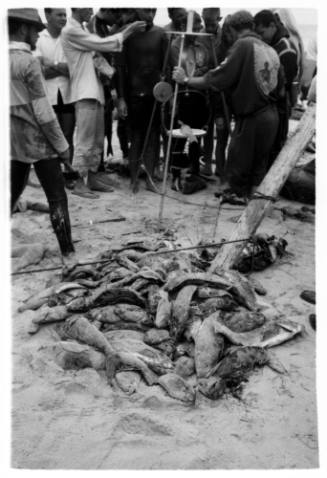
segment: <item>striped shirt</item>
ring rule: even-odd
[[[46,95],[46,89],[39,60],[32,55],[30,46],[22,42],[10,42],[9,47],[10,73],[10,126],[11,148],[11,159],[27,163],[32,163],[37,161],[56,157],[68,149],[68,144],[63,134],[53,109]]]

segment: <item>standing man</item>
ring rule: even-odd
[[[281,150],[287,139],[289,126],[289,120],[292,108],[296,103],[297,97],[293,95],[294,83],[298,76],[298,56],[289,39],[289,34],[287,30],[272,11],[268,10],[263,10],[256,14],[254,18],[256,31],[266,43],[272,46],[278,54],[284,75],[285,83],[285,90],[283,95],[277,101],[277,106],[279,117],[279,126],[270,161],[270,166]]]
[[[182,8],[167,8],[168,12],[168,15],[171,21],[166,25],[163,27],[165,31],[182,31],[186,29],[185,18],[187,17],[187,13],[186,9]]]
[[[278,128],[278,114],[271,95],[278,86],[279,60],[277,53],[270,47],[264,43],[254,31],[254,21],[252,15],[246,11],[239,11],[230,16],[229,27],[234,40],[234,44],[228,57],[219,67],[198,78],[188,78],[182,68],[175,68],[173,78],[180,84],[186,84],[191,88],[205,89],[210,87],[220,91],[230,90],[232,109],[235,116],[235,126],[231,139],[226,168],[226,173],[230,188],[229,195],[229,201],[239,200],[251,195],[253,189],[260,184],[267,171],[269,157]]]
[[[200,172],[200,147],[197,139],[186,126],[193,128],[200,129],[207,128],[211,115],[208,91],[203,94],[190,89],[186,86],[180,86],[178,97],[175,121],[177,120],[176,128],[178,128],[178,120],[185,125],[181,127],[185,138],[173,138],[171,148],[171,159],[172,189],[179,190],[184,194],[191,194],[206,187],[205,181],[199,176]],[[200,37],[193,35],[187,35],[185,38],[181,64],[189,76],[199,77],[206,73],[209,69],[210,51],[204,43],[199,41]],[[177,66],[179,58],[181,46],[181,35],[173,40],[171,47],[171,61],[172,67]],[[201,31],[201,16],[196,12],[194,12],[192,29],[193,33]],[[189,168],[184,182],[182,171]],[[185,148],[187,139],[189,144],[188,154],[185,154]],[[185,18],[185,31],[187,18]]]
[[[105,103],[104,108],[104,134],[107,141],[107,150],[106,155],[113,155],[112,142],[112,125],[113,99],[111,93],[113,76],[114,78],[115,71],[112,67],[112,78],[106,77],[101,77],[104,90]],[[89,31],[98,35],[99,37],[104,38],[110,35],[110,31],[116,20],[113,9],[100,8],[96,14],[92,17],[87,26]],[[104,160],[105,154],[103,144],[103,151],[101,156],[101,160],[98,171],[105,172]],[[104,58],[111,67],[112,65],[112,53],[103,53]]]
[[[152,125],[143,157],[143,162],[147,172],[146,183],[147,189],[154,190],[153,186],[154,172],[159,159],[160,149],[160,106],[156,104],[153,95],[153,88],[162,78],[165,60],[168,59],[168,39],[163,29],[153,24],[156,9],[135,9],[135,18],[142,20],[146,23],[146,31],[137,33],[125,43],[123,53],[123,63],[117,71],[124,76],[123,80],[118,80],[124,89],[119,108],[123,109],[125,103],[130,129],[130,142],[129,160],[131,175],[131,181],[134,186],[134,193],[138,188],[137,177],[140,166],[139,162],[146,138],[149,122],[152,117]]]
[[[96,56],[94,52],[110,52],[121,51],[123,42],[133,33],[145,28],[145,22],[135,22],[120,33],[103,38],[84,29],[83,24],[89,21],[93,12],[93,8],[72,8],[72,14],[62,32],[62,44],[68,63],[71,81],[71,102],[75,102],[76,128],[77,128],[74,155],[74,165],[81,177],[76,183],[73,193],[85,198],[99,198],[93,191],[111,192],[112,189],[105,174],[97,172],[103,150],[104,134],[104,95],[103,86],[96,70]]]
[[[227,110],[227,104],[223,105],[223,100],[221,96],[211,92],[210,98],[212,107],[212,114],[208,126],[208,130],[204,140],[204,146],[203,155],[204,165],[203,174],[207,176],[212,176],[212,155],[214,143],[214,132],[215,126],[217,133],[217,141],[215,153],[216,161],[216,175],[222,179],[223,173],[221,165],[224,165],[225,159],[225,152],[228,136],[228,119],[226,118]],[[198,41],[205,45],[210,53],[209,65],[209,69],[215,68],[223,59],[221,50],[222,30],[219,24],[222,18],[220,14],[220,8],[204,8],[202,11],[202,16],[204,23],[204,27],[203,32],[212,36],[200,36]]]
[[[38,32],[42,31],[44,27],[36,9],[28,8],[8,10],[9,51],[10,69],[10,124],[11,146],[11,211],[13,211],[16,203],[23,191],[27,182],[31,164],[32,164],[43,188],[49,204],[51,222],[63,255],[68,255],[75,250],[71,238],[71,232],[67,198],[59,159],[69,161],[69,146],[60,128],[58,121],[46,95],[40,63],[32,54],[38,38]]]
[[[66,59],[63,50],[61,42],[61,31],[66,23],[66,10],[61,8],[56,9],[50,8],[45,8],[44,11],[47,22],[47,26],[40,34],[36,46],[35,55],[41,60],[41,66],[46,82],[46,89],[49,100],[54,109],[61,127],[70,147],[70,163],[72,163],[73,153],[73,138],[75,123],[75,115],[74,104],[70,102],[70,88],[69,71]],[[70,186],[67,181],[66,185]]]

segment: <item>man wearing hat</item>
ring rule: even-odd
[[[13,211],[16,203],[25,188],[32,163],[46,195],[49,205],[51,222],[59,243],[62,254],[67,255],[75,250],[72,241],[67,197],[64,186],[64,181],[60,165],[60,160],[69,161],[69,146],[63,134],[55,114],[46,95],[45,87],[39,60],[32,55],[40,32],[44,27],[36,9],[28,8],[22,9],[8,9],[8,16],[10,75],[11,165],[11,211]]]
[[[209,87],[217,91],[230,90],[232,112],[235,117],[235,127],[233,131],[229,148],[226,169],[226,174],[230,189],[224,198],[231,202],[244,202],[261,182],[267,172],[270,153],[276,136],[278,125],[278,115],[273,95],[279,85],[279,72],[280,64],[278,56],[274,49],[262,41],[260,37],[253,31],[254,23],[252,15],[246,11],[239,11],[230,16],[229,28],[234,41],[233,46],[226,60],[217,68],[198,78],[188,78],[182,68],[175,68],[173,77],[179,84],[187,84],[192,88],[204,89]]]

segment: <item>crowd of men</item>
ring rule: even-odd
[[[291,110],[297,100],[300,65],[299,53],[280,17],[272,10],[263,10],[253,16],[244,9],[222,19],[219,8],[204,8],[201,15],[193,11],[193,32],[207,35],[186,35],[181,53],[182,33],[187,28],[188,12],[182,8],[168,8],[170,23],[163,28],[154,24],[156,9],[115,9],[101,8],[94,16],[92,8],[72,8],[68,19],[65,8],[45,8],[46,26],[41,20],[36,9],[8,9],[8,22],[10,60],[11,134],[11,207],[12,211],[26,184],[32,164],[49,201],[50,218],[63,255],[73,253],[66,188],[82,198],[96,199],[100,192],[112,192],[112,183],[107,173],[104,159],[112,151],[113,119],[117,115],[117,134],[123,158],[135,187],[141,169],[145,174],[146,188],[156,191],[160,175],[159,163],[161,155],[166,153],[172,101],[161,104],[153,93],[158,82],[179,83],[179,89],[174,127],[180,128],[181,134],[173,138],[170,159],[172,188],[187,194],[205,187],[205,179],[214,173],[219,179],[225,195],[231,201],[245,201],[260,183],[286,141]]]

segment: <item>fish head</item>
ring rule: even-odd
[[[221,398],[224,393],[226,388],[226,384],[224,379],[214,376],[207,378],[202,378],[198,380],[198,388],[201,393],[208,398],[214,400]]]
[[[69,302],[67,305],[69,311],[79,312],[80,311],[84,311],[86,306],[86,301],[84,297],[78,297]]]

